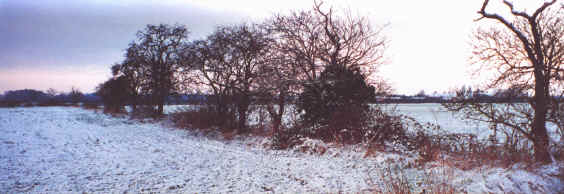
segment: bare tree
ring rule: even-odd
[[[223,126],[230,116],[229,99],[232,94],[230,88],[231,83],[229,79],[232,75],[233,71],[225,71],[224,69],[217,67],[217,64],[221,62],[224,54],[222,53],[228,52],[221,46],[217,45],[212,42],[212,34],[205,39],[192,42],[188,45],[188,49],[185,50],[183,55],[185,59],[191,61],[191,65],[195,67],[198,71],[187,70],[181,73],[183,77],[190,77],[194,78],[193,84],[202,89],[200,90],[208,90],[212,95],[210,99],[207,102],[213,105],[211,107],[218,117],[217,124]]]
[[[47,95],[50,95],[48,96],[52,98],[56,96],[57,96],[59,92],[57,91],[53,88],[49,88],[46,92]]]
[[[75,104],[81,101],[84,96],[84,94],[77,88],[73,86],[71,89],[71,90],[68,95],[71,103]]]
[[[557,0],[546,2],[531,14],[517,10],[511,2],[503,1],[504,5],[509,9],[511,18],[501,14],[487,12],[489,0],[485,0],[481,8],[478,12],[482,17],[477,20],[488,19],[504,27],[496,27],[486,30],[480,29],[474,34],[473,51],[474,55],[472,59],[475,63],[480,64],[479,72],[494,72],[494,79],[486,86],[485,90],[499,88],[510,88],[521,93],[525,92],[533,95],[528,104],[511,103],[502,105],[473,103],[448,104],[447,108],[456,111],[464,111],[469,118],[489,122],[494,130],[503,129],[517,132],[533,143],[534,153],[536,160],[542,162],[550,162],[550,155],[548,151],[549,140],[546,123],[554,121],[560,109],[558,103],[561,99],[555,98],[556,92],[562,90],[562,83],[564,71],[564,16],[561,8],[549,9]]]
[[[124,61],[120,63],[116,63],[111,67],[113,76],[115,78],[122,77],[120,82],[125,84],[127,86],[127,90],[130,92],[129,99],[126,99],[128,103],[131,103],[133,111],[133,113],[137,113],[137,105],[141,103],[141,96],[143,93],[143,89],[149,87],[149,80],[148,75],[150,75],[148,71],[149,67],[140,62],[135,61],[138,59],[137,53],[139,52],[136,49],[140,48],[133,45],[130,45],[126,52]]]
[[[292,94],[301,90],[304,84],[314,83],[322,70],[329,65],[337,65],[360,69],[367,77],[375,71],[379,64],[383,63],[383,53],[387,42],[382,33],[383,26],[374,31],[365,18],[356,18],[347,13],[343,16],[338,16],[332,9],[328,11],[322,10],[322,3],[316,3],[312,11],[295,12],[288,16],[278,15],[263,25],[251,25],[245,24],[233,26],[222,26],[204,40],[195,41],[188,45],[183,53],[186,69],[182,74],[183,80],[195,80],[196,85],[209,89],[213,94],[214,103],[217,112],[227,117],[231,109],[236,110],[239,118],[238,129],[244,129],[249,105],[259,98],[267,102],[267,108],[273,119],[273,127],[277,130],[280,124],[285,105]],[[384,91],[388,91],[389,87],[380,87]],[[193,71],[187,67],[196,68],[200,71]],[[279,107],[274,107],[274,101]]]
[[[345,11],[342,15],[331,8],[327,10],[323,9],[323,2],[315,2],[312,10],[292,12],[288,15],[275,15],[266,25],[271,31],[272,39],[277,40],[270,46],[269,57],[270,63],[262,68],[262,85],[265,96],[268,100],[267,108],[273,121],[273,130],[276,134],[281,124],[281,118],[285,111],[285,104],[289,102],[290,96],[295,96],[302,91],[305,85],[311,85],[318,80],[319,75],[327,66],[334,65],[360,69],[367,78],[373,78],[371,83],[379,89],[377,93],[381,95],[391,91],[391,87],[383,79],[379,80],[372,76],[380,64],[384,63],[384,52],[386,48],[387,40],[382,34],[385,26],[373,28],[365,17],[354,17],[349,11]]]
[[[127,73],[141,79],[141,86],[140,90],[145,94],[150,95],[150,100],[149,104],[157,107],[156,114],[163,114],[163,108],[165,101],[169,94],[173,92],[177,83],[176,74],[178,69],[183,61],[180,54],[188,35],[188,30],[183,26],[172,26],[162,24],[158,25],[148,25],[144,30],[137,33],[137,41],[131,43],[127,51],[127,60],[121,65],[126,65],[121,69],[130,69],[137,72],[135,74]],[[125,73],[129,71],[122,71]]]
[[[300,71],[299,79],[311,81],[315,80],[327,65],[333,64],[357,68],[361,69],[366,77],[370,77],[384,61],[384,53],[387,43],[386,37],[382,34],[385,26],[375,28],[370,25],[367,18],[363,17],[354,17],[350,12],[346,11],[341,16],[331,8],[325,11],[322,7],[324,2],[315,2],[312,10],[308,11],[294,12],[289,15],[277,15],[272,19],[271,24],[273,30],[278,41],[276,48],[281,55],[291,58],[293,68]]]
[[[258,86],[259,86],[258,90],[259,96],[263,101],[270,116],[272,125],[272,130],[273,134],[278,134],[281,128],[283,115],[285,114],[287,104],[291,101],[291,97],[296,95],[297,87],[300,87],[300,82],[298,78],[300,71],[293,66],[294,60],[276,49],[277,41],[271,41],[269,47],[268,52],[262,57],[267,57],[264,64],[259,69]]]
[[[214,33],[207,38],[207,40],[195,42],[192,50],[187,51],[192,53],[192,62],[195,62],[200,69],[200,74],[202,78],[201,83],[209,87],[213,91],[219,112],[225,112],[229,103],[233,103],[236,107],[238,119],[239,119],[237,128],[243,132],[246,128],[247,113],[252,102],[258,95],[257,89],[259,88],[257,81],[259,76],[259,68],[265,63],[266,59],[265,54],[267,50],[270,40],[265,29],[256,25],[248,24],[243,24],[232,26],[224,26],[218,27]]]

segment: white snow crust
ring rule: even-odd
[[[562,164],[552,164],[539,167],[528,171],[517,165],[510,169],[487,168],[464,171],[443,166],[423,168],[417,168],[408,166],[415,156],[386,153],[378,153],[373,157],[365,158],[362,146],[319,145],[328,149],[324,154],[304,153],[294,150],[277,151],[262,147],[264,140],[257,137],[239,137],[229,141],[202,135],[196,132],[172,128],[167,122],[142,121],[111,117],[102,113],[71,107],[35,107],[31,108],[0,108],[0,193],[187,193],[294,193],[345,192],[349,193],[381,191],[385,184],[382,180],[386,167],[405,175],[417,192],[428,184],[437,184],[442,181],[462,191],[472,193],[503,192],[526,193],[557,193],[564,190],[562,179]],[[324,144],[317,141],[308,141],[308,144]]]

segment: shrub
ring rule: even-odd
[[[276,149],[285,149],[292,148],[303,143],[302,138],[305,136],[301,135],[301,131],[295,130],[298,128],[289,128],[291,129],[287,129],[279,131],[279,133],[274,134],[272,138],[272,144],[271,148]]]
[[[429,162],[445,162],[443,158],[448,157],[448,165],[464,170],[472,169],[478,167],[487,165],[494,166],[508,167],[514,164],[522,162],[522,163],[531,164],[534,162],[532,153],[528,147],[512,147],[507,144],[497,144],[488,140],[480,140],[473,134],[447,134],[429,135],[419,130],[415,135],[409,137],[410,146],[411,150],[415,150],[419,155],[418,164],[423,165]]]
[[[130,114],[131,118],[136,119],[141,119],[150,117],[157,118],[163,115],[157,114],[157,111],[154,106],[148,105],[136,105],[135,108],[133,108],[131,113]]]
[[[104,113],[120,113],[125,112],[124,105],[131,99],[132,93],[129,89],[127,81],[125,77],[120,76],[116,78],[112,78],[98,86],[96,94],[101,97],[102,101],[104,104]]]
[[[359,111],[350,110],[349,112],[339,112],[332,115],[334,116],[326,125],[320,126],[311,126],[306,123],[299,123],[289,128],[283,128],[278,133],[273,135],[272,140],[272,147],[276,149],[284,149],[291,148],[302,143],[301,139],[305,137],[313,139],[319,139],[328,142],[334,142],[344,144],[352,144],[363,143],[367,144],[371,147],[376,146],[380,147],[390,145],[385,143],[398,144],[406,147],[412,144],[406,132],[406,127],[403,122],[401,116],[394,116],[382,110],[378,107],[372,107],[370,110],[365,112],[360,117]]]
[[[367,84],[364,75],[361,74],[359,69],[349,68],[337,65],[329,65],[320,75],[320,77],[312,83],[304,84],[304,91],[299,95],[297,106],[298,110],[306,112],[303,116],[305,123],[314,124],[326,124],[331,121],[335,114],[343,113],[347,113],[351,110],[358,111],[362,114],[369,109],[367,103],[375,97],[374,87]],[[350,122],[341,123],[347,126]]]
[[[84,97],[84,95],[78,88],[72,87],[71,91],[68,95],[71,103],[74,104],[76,104],[81,101]]]
[[[442,163],[441,168],[425,170],[423,176],[419,176],[410,178],[407,176],[411,173],[405,170],[410,167],[400,164],[402,163],[392,160],[385,160],[385,166],[379,169],[379,181],[375,181],[371,176],[366,180],[368,184],[373,185],[375,193],[395,194],[428,193],[445,194],[462,193],[466,193],[464,190],[456,189],[451,185],[449,183],[454,176],[454,170],[447,168]]]
[[[387,166],[382,169],[380,173],[380,178],[384,184],[383,183],[383,188],[376,188],[377,193],[382,193],[405,194],[409,194],[413,193],[412,185],[408,179],[405,172],[403,171],[402,167],[398,167],[398,165],[393,165],[391,166]]]
[[[173,121],[177,127],[188,129],[209,129],[217,127],[224,131],[230,131],[236,123],[235,117],[233,114],[229,114],[225,118],[225,114],[221,114],[216,111],[213,107],[208,106],[204,106],[196,109],[185,109],[172,114]]]
[[[365,123],[366,126],[364,131],[359,134],[363,142],[373,144],[382,144],[385,142],[395,143],[400,144],[405,146],[409,146],[408,137],[406,131],[407,128],[404,123],[404,118],[400,116],[393,115],[382,110],[378,107],[373,107],[370,111],[366,120]]]
[[[96,103],[84,103],[83,106],[84,109],[92,109],[94,110],[99,109],[99,105]]]
[[[336,65],[329,65],[320,75],[318,79],[313,82],[304,85],[304,90],[298,98],[297,107],[300,112],[304,111],[303,120],[303,125],[311,129],[311,134],[316,138],[330,141],[334,141],[341,137],[341,142],[359,142],[355,137],[362,133],[362,128],[365,127],[365,121],[369,115],[370,107],[367,103],[375,97],[374,87],[367,84],[364,75],[361,74],[359,69]]]
[[[20,105],[21,104],[17,102],[13,102],[1,101],[0,103],[0,107],[16,107]]]
[[[213,111],[207,108],[201,108],[197,110],[184,110],[173,113],[172,117],[174,122],[177,127],[188,129],[196,128],[197,129],[207,129],[217,125],[216,118],[217,114]]]
[[[348,144],[365,143],[383,145],[387,142],[407,145],[408,141],[404,125],[400,116],[393,116],[377,107],[373,107],[365,111],[351,109],[341,112],[336,112],[328,123],[327,125],[317,128],[313,134],[314,137],[318,137],[328,141],[335,141],[339,143]]]

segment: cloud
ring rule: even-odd
[[[189,37],[196,38],[203,37],[213,30],[215,25],[227,23],[235,23],[243,19],[244,15],[226,10],[220,11],[206,9],[185,1],[99,1],[29,0],[8,1],[0,0],[0,71],[4,74],[0,82],[0,92],[8,90],[27,88],[45,89],[50,87],[54,87],[61,90],[67,90],[71,83],[85,91],[92,91],[96,85],[109,76],[111,64],[121,61],[124,51],[130,42],[135,39],[136,32],[142,29],[148,24],[157,24],[161,23],[186,25],[192,33]],[[86,73],[77,69],[85,69],[95,72],[95,76]]]
[[[105,69],[93,66],[80,66],[75,67],[43,68],[32,68],[20,70],[16,69],[11,69],[0,71],[0,94],[4,91],[22,89],[26,88],[46,91],[48,88],[53,88],[59,91],[68,92],[73,87],[78,87],[81,91],[89,93],[93,92],[97,85],[108,79],[110,77]]]
[[[275,13],[288,14],[288,10],[309,9],[312,5],[312,1],[295,0],[279,1],[249,0],[52,0],[0,0],[0,73],[17,71],[21,77],[14,76],[0,80],[0,90],[15,89],[15,83],[33,88],[33,84],[21,84],[31,82],[24,72],[34,72],[36,79],[33,83],[54,81],[66,84],[72,79],[50,79],[46,76],[63,72],[68,73],[69,67],[98,71],[99,77],[83,76],[93,82],[105,78],[110,75],[109,67],[114,63],[120,61],[127,46],[135,37],[135,33],[149,24],[165,23],[186,25],[192,32],[190,37],[196,39],[205,37],[218,25],[261,20]],[[465,72],[469,51],[467,43],[470,32],[477,24],[472,21],[477,18],[476,11],[480,8],[482,1],[457,1],[447,0],[425,1],[352,1],[326,0],[327,5],[350,10],[368,18],[376,25],[391,22],[387,34],[392,42],[388,52],[391,64],[381,68],[383,76],[395,82],[399,93],[417,92],[421,89],[429,90],[444,90],[453,85],[470,82]],[[542,1],[518,1],[516,8],[538,7]],[[494,11],[501,10],[507,12],[507,8],[497,0],[490,9]],[[83,84],[84,90],[91,90],[93,84]],[[75,80],[85,83],[89,80]]]
[[[0,1],[0,43],[0,68],[16,68],[42,66],[79,65],[94,64],[109,64],[118,61],[127,45],[135,38],[135,33],[147,24],[169,23],[185,24],[193,32],[192,37],[201,37],[213,29],[214,24],[233,22],[240,18],[232,13],[223,13],[206,10],[195,6],[189,3],[174,3],[152,4],[148,2],[135,3],[131,1],[120,1],[121,3],[74,1],[25,1]]]

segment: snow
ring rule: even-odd
[[[432,134],[438,134],[446,132],[450,133],[467,133],[476,135],[478,139],[485,140],[494,132],[489,129],[488,123],[470,120],[466,120],[461,118],[462,115],[458,115],[448,111],[439,104],[435,103],[426,103],[424,104],[390,104],[382,105],[385,110],[392,110],[399,114],[403,114],[412,117],[420,122],[427,122],[441,126],[442,131],[428,131]],[[558,142],[563,140],[556,126],[551,123],[547,123],[547,127],[549,135],[553,142]],[[504,138],[501,133],[498,133],[498,141],[503,142]]]
[[[291,193],[332,192],[362,192],[379,191],[386,186],[384,169],[393,169],[394,174],[403,173],[416,190],[421,190],[428,183],[446,182],[460,191],[475,193],[496,192],[535,193],[557,193],[564,190],[561,164],[551,164],[526,171],[524,166],[516,166],[510,169],[486,168],[464,171],[443,166],[416,168],[409,165],[416,158],[412,154],[402,155],[390,153],[378,153],[373,157],[364,158],[364,149],[360,146],[339,146],[307,139],[305,146],[327,148],[324,154],[313,152],[304,153],[298,150],[277,151],[261,147],[263,140],[257,137],[239,137],[229,141],[202,135],[196,132],[172,128],[168,122],[141,121],[111,117],[98,112],[70,107],[36,107],[32,108],[0,108],[0,185],[0,193],[76,193],[80,192],[109,193],[153,193],[252,193],[275,192]],[[444,172],[452,178],[447,179]]]

